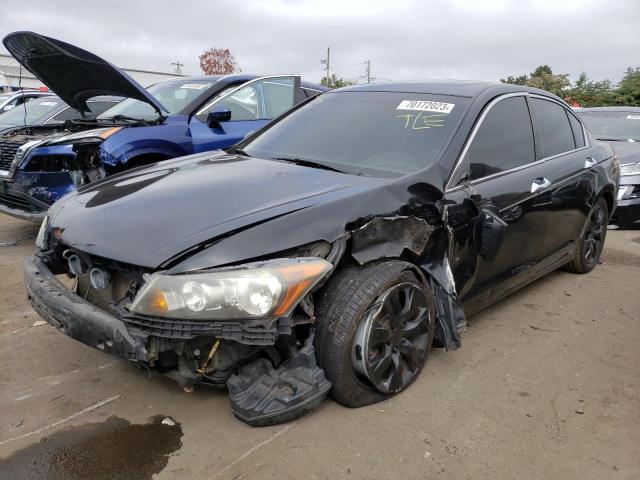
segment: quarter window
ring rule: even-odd
[[[574,115],[568,112],[566,112],[570,122],[574,137],[576,148],[580,148],[585,146],[584,132],[583,131],[582,125]]]
[[[469,167],[471,180],[480,178],[534,162],[535,156],[534,139],[530,116],[525,98],[520,96],[506,98],[500,101],[491,108],[482,122],[465,156],[465,162]]]
[[[575,149],[575,143],[572,130],[564,107],[556,103],[549,101],[536,98],[531,98],[531,104],[532,112],[539,130],[543,157],[548,157],[560,154]]]

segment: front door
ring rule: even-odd
[[[479,208],[492,209],[507,225],[503,242],[494,259],[488,260],[477,256],[475,276],[468,289],[462,293],[466,308],[472,311],[509,293],[530,276],[539,259],[540,245],[547,233],[548,218],[544,212],[530,207],[538,201],[546,186],[536,154],[536,147],[527,96],[523,93],[506,95],[494,100],[485,108],[463,153],[461,168],[458,174],[462,180],[447,197],[458,203],[466,199],[471,201]],[[539,182],[539,187],[531,186]]]

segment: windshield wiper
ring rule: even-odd
[[[627,142],[631,139],[621,138],[603,138],[597,137],[598,140],[603,141],[614,141]]]
[[[243,156],[250,157],[250,155],[245,151],[239,148],[235,148],[237,149],[233,149],[233,153]]]
[[[101,117],[97,118],[100,120],[113,121],[124,121],[132,123],[138,123],[145,122],[146,124],[146,120],[140,118],[132,117],[124,115],[115,115],[111,117]]]
[[[291,157],[269,157],[270,160],[282,161],[308,167],[324,169],[341,173],[352,173],[334,167],[329,165],[311,160],[299,158]]]

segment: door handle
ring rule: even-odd
[[[539,177],[534,180],[531,186],[531,188],[530,192],[532,193],[536,193],[537,191],[549,188],[552,185],[550,180],[546,178],[542,177]]]
[[[585,169],[589,169],[595,166],[599,162],[592,157],[587,157],[585,161],[584,167]]]

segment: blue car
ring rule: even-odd
[[[303,82],[298,75],[263,76],[244,74],[214,76],[180,77],[159,83],[145,89],[118,68],[93,54],[67,43],[31,32],[15,32],[3,38],[4,45],[25,68],[29,70],[71,107],[89,113],[88,100],[99,95],[113,95],[127,98],[97,117],[77,121],[64,133],[25,132],[0,137],[0,212],[39,223],[50,205],[66,194],[82,186],[123,170],[189,154],[230,147],[297,104],[326,90],[320,85]],[[74,125],[83,126],[74,131]]]

